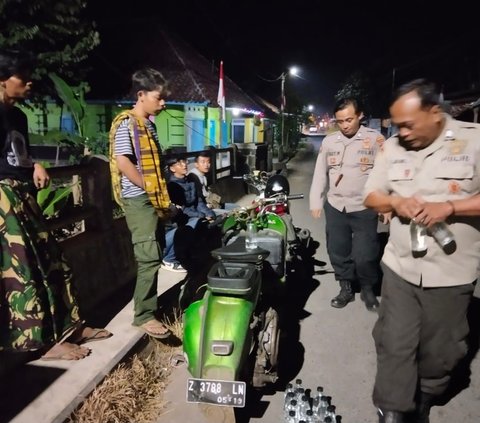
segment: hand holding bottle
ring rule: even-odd
[[[450,201],[446,201],[444,202],[424,202],[422,211],[415,216],[414,218],[416,222],[421,223],[429,227],[437,223],[443,222],[449,217],[454,214],[455,210],[453,203]]]

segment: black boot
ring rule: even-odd
[[[434,395],[424,392],[420,392],[415,412],[413,418],[412,423],[430,423],[429,416],[431,407],[434,399]]]
[[[378,411],[379,419],[379,423],[404,423],[404,417],[403,419],[404,414],[400,412],[383,410],[379,409]]]
[[[371,287],[363,287],[360,295],[361,299],[365,304],[366,307],[368,311],[376,312],[379,306],[379,303]]]
[[[339,294],[331,300],[331,306],[337,308],[342,308],[346,306],[350,302],[354,300],[354,295],[350,281],[339,281],[341,289]]]

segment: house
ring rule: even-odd
[[[273,143],[273,120],[264,117],[265,105],[250,96],[224,74],[224,84],[226,103],[226,121],[222,122],[220,109],[217,103],[219,83],[219,69],[175,35],[159,30],[155,39],[155,45],[147,62],[162,72],[169,82],[170,95],[166,103],[167,109],[155,118],[161,144],[163,150],[198,151],[210,147],[223,148],[232,143],[245,144]],[[29,130],[32,135],[32,144],[43,138],[43,144],[51,138],[46,135],[57,129],[75,136],[77,129],[73,117],[67,108],[51,101],[44,108],[30,107],[25,108],[29,121]],[[85,127],[83,135],[92,139],[102,139],[106,144],[106,135],[113,119],[118,113],[133,106],[131,100],[101,100],[87,99],[85,110]],[[58,158],[58,143],[53,142],[57,151]],[[224,68],[228,72],[228,63]]]

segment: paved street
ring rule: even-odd
[[[288,165],[291,193],[305,193],[305,200],[292,201],[291,205],[295,226],[310,228],[314,239],[321,243],[314,258],[328,263],[323,267],[316,266],[313,278],[297,281],[300,299],[304,294],[305,303],[301,311],[295,309],[296,301],[292,306],[292,317],[291,328],[298,329],[297,337],[289,338],[283,357],[283,369],[288,374],[287,379],[302,378],[305,387],[314,390],[320,385],[331,398],[343,423],[369,423],[377,421],[376,411],[371,402],[371,394],[375,373],[375,353],[371,331],[376,319],[376,314],[367,311],[358,294],[355,301],[343,309],[335,309],[330,306],[330,299],[338,293],[338,286],[333,277],[326,252],[325,243],[324,219],[313,221],[308,210],[308,193],[319,143],[314,141],[310,143],[315,150],[301,151]],[[449,423],[453,422],[476,423],[480,421],[480,410],[478,403],[480,396],[480,361],[477,354],[476,358],[469,357],[471,372],[470,381],[464,381],[467,375],[463,374],[464,388],[459,384],[459,392],[444,407],[434,407],[431,414],[431,423]],[[282,423],[283,390],[264,394],[259,398],[251,392],[247,399],[247,408],[237,414],[237,422],[244,423]],[[188,408],[185,403],[184,384],[176,380],[171,384],[168,394],[173,408],[159,423],[184,421],[183,413]],[[479,343],[480,300],[476,297],[472,305],[472,320],[475,324],[472,328],[472,355],[475,355]],[[173,377],[184,378],[183,370],[173,373]]]
[[[290,202],[295,225],[310,228],[314,239],[320,243],[314,258],[324,262],[325,266],[316,266],[309,276],[291,281],[296,293],[287,297],[290,316],[288,338],[282,342],[281,369],[285,380],[272,391],[259,395],[250,391],[247,396],[247,407],[237,411],[236,423],[282,423],[283,391],[286,382],[301,377],[305,387],[314,390],[320,385],[331,398],[343,423],[377,423],[376,411],[371,402],[371,394],[375,373],[375,354],[371,331],[377,315],[367,311],[358,297],[344,309],[335,309],[330,306],[330,299],[338,293],[338,286],[333,277],[326,253],[324,223],[323,219],[313,221],[308,210],[308,194],[319,142],[312,142],[310,149],[302,150],[288,164],[291,193],[305,193],[305,199]],[[17,370],[13,379],[5,386],[0,399],[0,422],[27,423],[31,422],[62,423],[103,377],[144,338],[143,334],[131,325],[133,306],[130,301],[105,327],[114,334],[113,338],[92,345],[93,352],[88,359],[77,362],[31,362]],[[480,292],[477,286],[477,294],[472,304],[470,318],[472,331],[470,352],[451,399],[442,407],[434,407],[431,414],[431,423],[478,423],[480,419],[480,359],[477,353],[480,337]],[[187,374],[185,367],[174,368],[166,390],[166,399],[171,404],[156,423],[213,423],[200,413],[196,404],[185,403],[185,390]],[[182,274],[159,270],[159,287],[160,301],[166,305],[173,299],[168,294],[183,278]],[[247,195],[243,200],[248,204],[251,199]],[[307,276],[310,268],[306,262]]]

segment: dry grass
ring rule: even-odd
[[[156,340],[151,339],[147,347],[142,351],[134,355],[111,372],[72,415],[66,422],[71,423],[150,423],[156,421],[166,405],[163,395],[171,370],[171,357],[181,352],[181,347],[173,347]],[[165,321],[176,337],[182,338],[182,328],[179,313],[175,312],[173,318]]]

